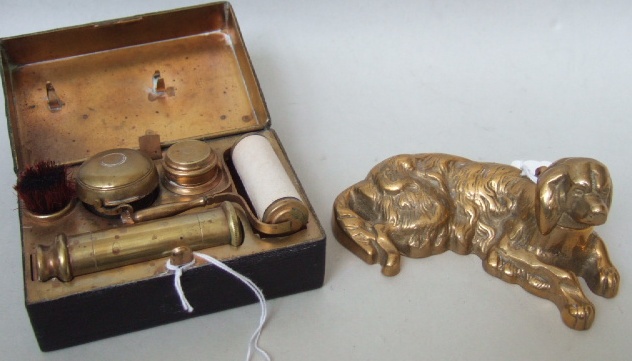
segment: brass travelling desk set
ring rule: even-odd
[[[41,349],[47,351],[256,302],[251,290],[217,268],[200,261],[182,276],[182,286],[195,310],[192,314],[183,311],[173,285],[173,276],[165,267],[166,261],[178,262],[196,252],[208,254],[248,277],[272,298],[321,287],[324,274],[325,236],[275,132],[270,128],[270,117],[230,4],[218,3],[3,39],[0,48],[8,119],[17,183],[22,238],[26,307]]]

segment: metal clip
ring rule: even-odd
[[[48,102],[48,106],[51,112],[56,112],[61,110],[64,104],[63,102],[57,94],[51,82],[47,81],[46,84],[46,89]]]
[[[156,70],[153,75],[152,78],[153,87],[151,92],[149,93],[148,98],[151,102],[155,100],[162,97],[168,97],[175,96],[175,87],[166,87],[164,79],[161,75],[160,71]]]

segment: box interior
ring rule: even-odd
[[[226,3],[214,4],[99,23],[4,39],[0,43],[7,109],[16,170],[47,159],[66,164],[76,164],[101,151],[114,148],[138,148],[138,137],[150,133],[159,133],[163,147],[183,139],[207,139],[262,129],[270,122],[268,113],[230,5]],[[154,73],[160,72],[166,91],[155,91]],[[59,110],[51,109],[48,102],[56,96],[63,104]],[[52,95],[47,89],[47,82],[55,89]]]

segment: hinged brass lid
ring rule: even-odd
[[[163,185],[170,191],[180,194],[200,194],[210,190],[219,184],[222,178],[220,160],[208,143],[198,140],[187,140],[174,143],[165,153],[163,161]]]
[[[218,157],[207,143],[195,140],[187,140],[176,143],[165,152],[164,161],[164,166],[167,177],[172,177],[180,183],[188,185],[194,185],[206,182],[212,178],[216,172],[212,172],[218,166]]]
[[[116,148],[138,148],[138,138],[148,132],[160,135],[163,148],[183,139],[208,139],[260,130],[269,126],[269,115],[231,6],[226,2],[175,10],[9,38],[0,39],[0,56],[16,170],[42,160],[52,160],[64,164],[79,163],[104,150]]]
[[[153,192],[158,187],[158,174],[152,159],[138,151],[130,149],[114,149],[97,154],[82,164],[77,171],[76,181],[78,198],[89,205],[95,205],[95,202],[99,202],[104,206],[110,207],[126,203],[131,203],[140,199]]]

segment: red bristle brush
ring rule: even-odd
[[[49,215],[60,211],[70,203],[75,197],[75,187],[74,183],[68,176],[68,166],[58,164],[52,161],[41,161],[33,165],[28,166],[19,174],[17,183],[14,187],[27,210],[37,215]]]

